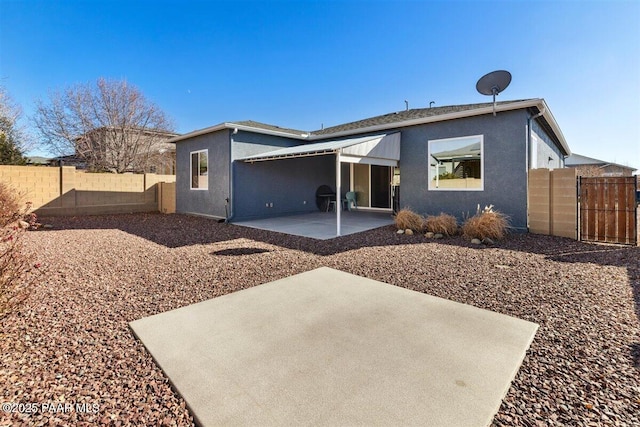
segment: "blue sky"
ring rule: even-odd
[[[94,82],[98,77],[125,78],[172,117],[180,133],[224,122],[249,119],[308,131],[403,109],[405,98],[412,108],[426,107],[432,101],[438,106],[489,101],[474,90],[477,79],[489,71],[506,68],[514,76],[511,84],[498,100],[545,97],[573,152],[640,168],[640,1],[506,1],[500,2],[478,1],[267,1],[263,2],[165,1],[28,1],[0,0],[0,82],[23,108],[26,116],[32,115],[36,98],[46,98],[48,91],[76,83]]]

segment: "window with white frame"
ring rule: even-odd
[[[429,178],[428,190],[460,191],[482,191],[484,187],[484,168],[483,135],[474,135],[465,137],[441,139],[428,141]]]
[[[191,163],[191,189],[200,190],[208,190],[208,150],[201,150],[190,153]]]

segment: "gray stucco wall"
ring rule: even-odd
[[[229,197],[230,155],[230,141],[229,137],[230,131],[227,129],[199,136],[176,143],[176,211],[180,213],[188,213],[213,216],[223,218],[225,217],[225,198]],[[208,149],[208,190],[190,190],[190,152]]]
[[[321,184],[329,185],[335,192],[335,156],[330,155],[323,156],[287,159],[250,163],[239,161],[233,163],[234,176],[233,180],[234,192],[234,215],[233,220],[239,220],[308,212],[318,212],[315,197],[316,190]],[[274,207],[266,207],[269,202]]]
[[[400,197],[400,207],[409,207],[422,214],[436,215],[443,211],[462,219],[465,214],[475,215],[477,205],[484,206],[493,204],[496,209],[510,216],[512,227],[526,231],[527,219],[526,134],[527,113],[523,110],[498,113],[496,117],[491,115],[479,116],[410,127],[402,130],[400,169],[401,176]],[[428,191],[428,165],[427,154],[429,140],[469,136],[484,135],[484,191]]]
[[[544,168],[555,169],[564,167],[564,159],[559,149],[540,125],[535,120],[532,124],[532,128],[533,134],[537,140],[535,148],[536,152],[535,164],[532,163],[531,168]]]
[[[239,131],[236,135],[231,134],[232,142],[232,159],[234,160],[253,155],[260,154],[282,148],[300,145],[306,141],[301,140],[291,139],[282,137],[252,133],[243,131]]]

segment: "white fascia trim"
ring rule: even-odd
[[[210,127],[188,133],[166,141],[167,142],[176,142],[193,137],[202,135],[224,129],[235,129],[257,133],[278,136],[307,141],[321,140],[372,132],[381,131],[436,122],[489,114],[493,114],[493,105],[482,108],[462,111],[446,114],[378,125],[321,135],[312,135],[308,133],[294,134],[226,122]],[[566,153],[571,154],[569,147],[555,119],[543,99],[539,98],[506,104],[496,105],[496,112],[516,110],[526,108],[536,107],[540,110],[559,140]]]
[[[178,136],[165,142],[177,142],[194,137],[214,132],[225,129],[234,129],[256,133],[285,137],[294,139],[307,140],[309,136],[309,133],[294,134],[281,131],[277,131],[256,127],[232,123],[233,122],[226,122],[214,126],[194,131]]]
[[[333,133],[332,134],[312,135],[307,139],[311,140],[330,138],[356,134],[372,132],[424,124],[475,116],[489,114],[493,114],[493,105],[490,106],[471,110],[467,110],[446,114],[409,120],[378,125]],[[532,107],[539,107],[544,104],[542,99],[533,99],[529,100],[501,105],[496,105],[496,112],[514,110]]]
[[[543,111],[543,116],[549,124],[553,131],[556,135],[567,155],[571,155],[571,151],[561,130],[549,108],[546,103],[544,99],[538,99],[536,107],[541,111]]]
[[[167,142],[175,143],[186,139],[202,135],[224,129],[228,128],[226,123],[222,123],[217,125],[198,130],[193,131],[179,136],[166,141]]]
[[[262,128],[243,125],[231,123],[224,123],[227,127],[240,130],[270,135],[279,136],[290,138],[305,140],[309,139],[309,133],[295,134],[290,133],[281,131],[276,131]]]

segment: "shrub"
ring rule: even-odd
[[[442,213],[437,216],[427,216],[424,222],[424,229],[429,232],[438,233],[448,236],[455,235],[458,231],[458,226],[457,221],[455,217],[448,214]]]
[[[30,260],[23,250],[21,239],[26,230],[19,221],[27,222],[26,227],[34,226],[36,218],[34,214],[29,214],[30,204],[22,207],[18,197],[9,187],[0,182],[0,318],[4,317],[10,310],[26,298],[28,289],[30,283],[27,276],[31,268]]]
[[[408,208],[404,208],[398,212],[395,217],[395,224],[398,229],[408,229],[412,230],[416,232],[421,232],[423,228],[423,218],[418,214],[414,212]]]
[[[487,238],[499,240],[505,237],[509,227],[509,218],[503,213],[493,210],[493,205],[485,207],[481,212],[479,206],[475,215],[467,219],[462,226],[462,233],[464,237],[470,240],[476,238],[481,240]]]

